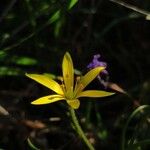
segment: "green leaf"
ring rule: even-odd
[[[14,68],[3,66],[4,67],[0,67],[0,76],[5,76],[6,75],[11,76],[15,76],[23,73],[22,72],[20,69],[16,68]]]
[[[69,10],[79,1],[77,0],[70,0],[70,2],[68,6],[68,10]]]
[[[56,22],[54,30],[54,34],[56,38],[59,36],[61,30],[64,23],[64,17],[63,16]]]
[[[37,64],[37,60],[32,58],[26,57],[19,57],[15,56],[12,58],[12,62],[16,63],[14,64],[23,65],[33,65]]]
[[[7,53],[6,52],[1,50],[0,53],[0,60],[3,60],[7,55]]]
[[[60,18],[60,10],[57,11],[52,15],[50,19],[50,23],[52,23],[56,21]]]
[[[35,146],[31,141],[29,138],[27,139],[28,145],[32,148],[30,149],[37,150],[41,150]]]

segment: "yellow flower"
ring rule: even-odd
[[[109,96],[115,93],[113,93],[97,90],[87,90],[83,91],[88,84],[103,70],[106,68],[102,67],[97,67],[91,70],[86,74],[77,79],[75,85],[74,84],[74,69],[72,60],[70,54],[67,52],[66,52],[63,59],[62,66],[62,71],[63,75],[62,82],[63,83],[59,84],[55,81],[52,79],[44,75],[36,74],[26,74],[26,76],[45,86],[50,89],[52,90],[57,94],[54,94],[42,97],[32,102],[31,104],[38,105],[51,103],[62,100],[66,100],[66,101],[71,107],[75,109],[79,108],[80,104],[80,102],[78,99],[78,98],[83,97],[100,97]]]

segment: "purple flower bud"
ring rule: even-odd
[[[87,68],[90,69],[90,70],[95,68],[96,67],[105,67],[105,68],[101,73],[101,74],[97,76],[99,77],[97,77],[100,82],[103,86],[105,88],[107,88],[107,84],[109,79],[109,74],[107,70],[106,71],[107,65],[107,63],[100,60],[98,59],[101,57],[100,54],[97,54],[93,56],[93,58],[92,62],[88,64]]]
[[[92,62],[88,64],[87,68],[90,69],[92,69],[96,67],[105,67],[106,68],[107,67],[107,63],[102,61],[98,60],[100,58],[100,54],[97,54],[93,56],[93,58]],[[100,73],[107,74],[108,74],[107,70],[104,70]]]

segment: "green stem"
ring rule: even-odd
[[[70,114],[73,122],[76,130],[77,132],[84,142],[89,149],[90,150],[96,150],[94,148],[85,135],[85,134],[82,129],[80,125],[76,116],[75,110],[74,109],[70,107],[69,111],[70,109]]]

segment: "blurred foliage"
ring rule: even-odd
[[[133,6],[140,10],[144,10],[145,14],[123,6],[108,0],[79,0],[42,0],[25,0],[21,1],[17,0],[6,0],[0,2],[0,84],[0,103],[10,114],[14,119],[1,115],[0,120],[0,149],[29,149],[26,139],[30,136],[34,144],[43,149],[84,149],[84,146],[78,137],[76,137],[69,123],[65,109],[67,110],[64,103],[37,107],[30,105],[30,101],[49,92],[39,85],[26,79],[24,72],[33,73],[45,73],[59,81],[59,78],[62,58],[65,52],[69,51],[72,56],[77,75],[87,71],[86,65],[91,61],[94,54],[101,54],[102,59],[108,62],[108,69],[110,76],[110,81],[120,86],[127,91],[128,95],[124,95],[119,93],[112,97],[88,102],[86,100],[81,102],[81,107],[78,112],[82,125],[88,136],[94,144],[97,149],[107,149],[112,148],[112,150],[120,149],[122,132],[125,124],[131,113],[138,107],[142,105],[149,105],[150,93],[150,73],[149,69],[150,63],[150,22],[149,20],[150,4],[149,0],[141,1],[142,0],[122,1]],[[150,139],[150,130],[149,111],[146,111],[139,119],[138,114],[128,126],[126,133],[126,141],[136,145],[137,141],[147,140]],[[36,124],[35,119],[46,125],[46,128],[35,128]],[[149,147],[149,142],[143,146],[137,145],[139,150],[147,150]],[[95,80],[90,86],[101,89],[99,82]],[[50,118],[60,118],[60,121],[50,121]]]

